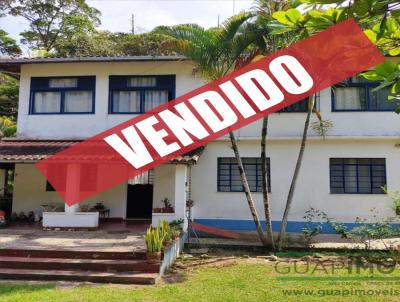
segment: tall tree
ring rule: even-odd
[[[114,33],[107,31],[95,31],[97,32],[78,34],[73,36],[69,39],[64,39],[55,44],[54,49],[54,55],[59,56],[101,56],[124,55],[171,55],[176,54],[176,52],[166,47],[167,41],[168,39],[163,35],[151,32],[142,34],[120,33]]]
[[[15,56],[17,56],[21,54],[21,50],[16,41],[7,34],[4,30],[0,29],[0,55]]]
[[[29,29],[21,33],[23,43],[27,43],[32,49],[40,49],[49,52],[54,48],[56,44],[72,38],[76,35],[93,32],[100,23],[99,17],[101,13],[96,9],[91,7],[83,0],[6,0],[2,2],[3,6],[3,10],[14,16],[19,16],[25,18],[29,23]]]
[[[384,0],[373,1],[367,0],[349,1],[345,3],[341,0],[337,1],[333,0],[302,0],[301,2],[307,3],[313,5],[309,10],[302,12],[296,9],[289,9],[285,11],[280,11],[273,14],[275,21],[270,23],[273,33],[278,35],[290,33],[295,33],[300,40],[313,34],[345,20],[348,18],[355,18],[364,29],[366,34],[381,50],[386,55],[398,55],[400,52],[399,42],[400,36],[399,15],[400,17],[400,4],[392,1]],[[392,94],[388,100],[400,99],[400,65],[397,63],[385,62],[371,71],[364,73],[365,78],[384,81],[378,89],[390,86]],[[307,136],[307,131],[312,108],[309,108],[303,132],[303,136],[295,169],[292,179],[289,191],[281,226],[279,240],[278,249],[282,248],[287,223],[304,152]],[[326,4],[338,4],[335,8],[323,6]],[[311,98],[309,104],[313,105],[314,101]],[[400,105],[398,109],[400,112]]]
[[[248,58],[254,61],[261,59],[266,55],[275,51],[288,44],[288,39],[290,39],[290,35],[271,35],[269,25],[272,20],[272,16],[274,12],[290,7],[288,1],[268,0],[256,0],[255,5],[253,9],[256,16],[253,23],[248,26],[247,30],[253,32],[257,33],[252,44],[253,49]],[[261,150],[260,155],[261,159],[262,191],[264,211],[264,214],[266,222],[266,228],[267,238],[270,240],[272,249],[275,250],[275,244],[273,235],[270,199],[269,196],[269,192],[267,166],[267,139],[269,119],[267,115],[263,119],[261,129]],[[255,58],[251,58],[253,54]]]
[[[371,41],[376,45],[383,55],[390,57],[400,55],[400,2],[391,0],[378,0],[374,1],[368,0],[301,0],[301,2],[311,5],[310,9],[302,12],[294,9],[286,11],[281,11],[274,14],[275,21],[270,24],[276,34],[296,33],[300,39],[306,38],[310,35],[326,29],[328,27],[350,18],[355,19],[362,28]],[[371,70],[362,74],[366,79],[383,81],[382,85],[377,88],[377,90],[387,87],[390,88],[391,93],[388,97],[388,102],[399,102],[395,112],[400,113],[400,62],[393,62],[387,61]]]
[[[15,120],[17,116],[18,101],[19,89],[19,81],[14,78],[9,76],[5,74],[0,74],[0,116],[4,115],[11,118],[11,119]]]
[[[242,31],[242,29],[251,16],[251,14],[243,13],[228,19],[222,26],[217,28],[205,29],[197,25],[191,24],[168,27],[159,27],[155,32],[163,33],[175,39],[169,42],[169,46],[193,60],[197,65],[204,79],[211,81],[218,79],[223,76],[232,71],[238,59],[243,52],[254,40],[254,32]],[[263,231],[248,182],[235,135],[232,131],[229,135],[231,144],[237,163],[246,199],[260,239],[263,245],[268,245],[268,241]]]
[[[19,91],[18,80],[4,73],[0,73],[0,115],[4,115],[15,119],[17,114],[18,100]],[[5,31],[0,29],[0,55],[11,56],[18,56],[21,54],[21,50],[15,40],[8,36],[8,35]]]

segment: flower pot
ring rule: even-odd
[[[151,264],[155,264],[159,263],[161,259],[161,254],[163,253],[159,252],[147,252],[146,255],[147,262]]]
[[[173,240],[167,240],[169,241],[164,241],[163,245],[164,247],[164,249],[170,246],[173,242]]]
[[[400,206],[396,206],[396,212],[395,210],[397,216],[398,214],[400,217]]]

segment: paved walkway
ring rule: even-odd
[[[0,229],[0,249],[20,249],[43,250],[63,250],[86,251],[126,252],[131,252],[145,249],[145,242],[143,237],[144,233],[140,231],[123,230],[117,231],[106,231],[102,230],[94,231],[45,231],[37,229],[30,230],[22,229]]]
[[[364,249],[365,245],[356,241],[341,238],[340,235],[332,234],[320,234],[313,239],[312,247],[330,249]],[[256,234],[242,234],[243,239],[239,240],[219,238],[192,238],[192,243],[200,243],[200,245],[209,245],[216,246],[220,245],[229,246],[261,246],[260,242]],[[388,249],[396,249],[400,251],[400,238],[392,238],[388,239],[371,241],[371,249],[383,250]],[[307,246],[302,235],[303,234],[289,233],[290,239],[289,245],[292,247],[297,247],[299,248]]]

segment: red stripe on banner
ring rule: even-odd
[[[191,223],[192,228],[197,231],[201,231],[206,233],[216,235],[222,237],[233,239],[240,239],[240,233],[236,232],[229,231],[222,229],[208,226],[200,224],[195,223]]]
[[[354,20],[350,19],[256,62],[248,65],[220,79],[192,91],[152,110],[101,133],[37,163],[36,167],[42,172],[51,184],[70,206],[124,182],[133,177],[257,120],[267,115],[383,62],[384,58],[363,33]],[[91,173],[95,173],[95,178],[87,176]]]

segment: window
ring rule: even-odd
[[[52,78],[35,77],[31,79],[31,101],[30,114],[59,114],[94,113],[95,80],[95,76],[78,76],[80,77]]]
[[[304,113],[308,112],[308,98],[307,98],[293,104],[283,108],[280,110],[276,112],[278,113],[289,113],[300,112]]]
[[[389,102],[387,98],[389,94],[389,88],[385,88],[374,92],[373,89],[380,85],[380,82],[369,81],[359,76],[355,76],[339,84],[332,88],[332,111],[393,111],[397,105],[396,102]]]
[[[351,194],[384,194],[382,187],[386,185],[386,170],[385,159],[381,158],[330,158],[330,183],[331,193],[335,193],[342,194],[346,193]]]
[[[130,114],[139,113],[143,113],[148,111],[175,98],[175,75],[163,75],[161,76],[110,76],[110,102],[109,113],[126,113]]]
[[[244,192],[243,188],[242,183],[237,165],[236,158],[218,158],[218,192]],[[249,184],[251,192],[261,192],[262,190],[261,158],[242,158],[243,164]],[[267,159],[268,190],[271,191],[270,178],[270,161],[268,157]]]

